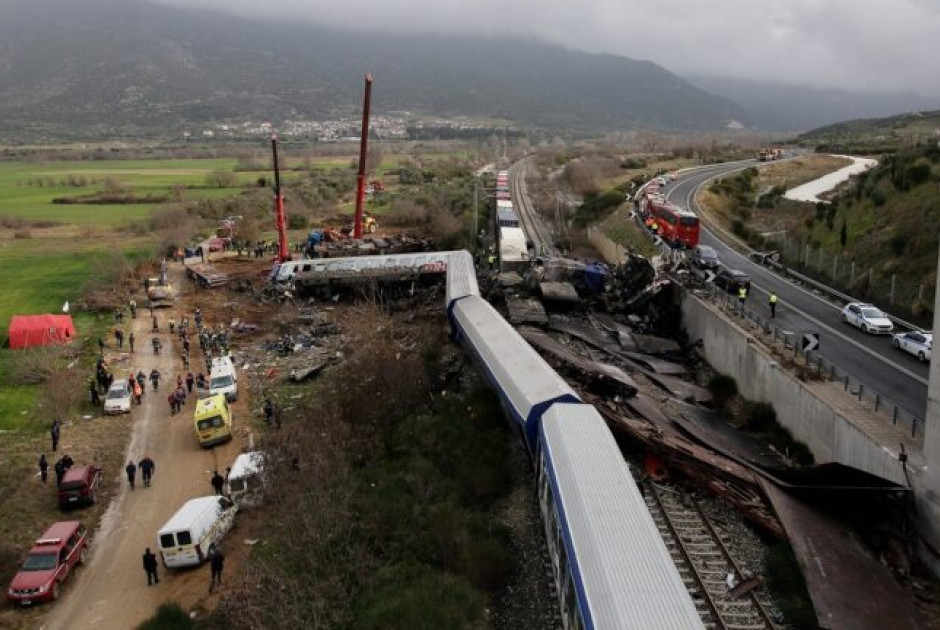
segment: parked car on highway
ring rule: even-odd
[[[703,245],[697,245],[692,251],[690,255],[690,260],[692,264],[702,269],[714,269],[720,267],[720,260],[715,250],[711,247]]]
[[[932,340],[933,334],[921,331],[912,331],[905,333],[898,333],[893,336],[893,346],[915,356],[922,362],[928,362],[931,360]]]
[[[869,304],[859,303],[848,303],[842,312],[842,322],[855,326],[866,333],[875,334],[889,334],[893,332],[893,324],[886,314],[879,309]]]
[[[743,285],[750,293],[751,283],[749,276],[745,273],[736,269],[723,268],[717,274],[714,280],[714,284],[725,291],[732,294],[737,294],[739,287]]]
[[[64,509],[84,505],[91,505],[95,503],[101,478],[102,471],[100,467],[87,465],[73,466],[67,470],[58,489],[58,499],[60,508]]]
[[[104,402],[104,414],[118,414],[129,413],[131,410],[131,393],[127,381],[122,380],[113,382],[107,393]]]
[[[75,565],[84,563],[86,555],[87,533],[80,521],[56,522],[35,543],[8,588],[7,598],[12,602],[25,605],[58,599],[60,592],[60,585],[71,573]]]

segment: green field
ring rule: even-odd
[[[12,387],[9,378],[13,364],[21,355],[21,351],[6,348],[7,331],[11,317],[18,314],[60,313],[66,299],[73,304],[82,296],[83,288],[103,275],[114,259],[114,248],[120,248],[130,260],[134,260],[150,255],[145,242],[140,240],[117,243],[100,239],[84,244],[80,241],[66,241],[62,239],[30,240],[0,240],[0,317],[0,336],[4,341],[0,355],[0,429],[24,428],[32,417],[31,412],[35,406],[37,387]],[[105,326],[90,314],[78,314],[74,316],[78,339],[88,339],[92,345]]]
[[[184,197],[191,199],[227,197],[236,194],[244,187],[256,185],[259,177],[270,177],[270,171],[246,171],[234,173],[236,187],[207,187],[207,176],[216,171],[232,172],[239,161],[232,159],[177,160],[84,161],[35,163],[29,162],[0,162],[0,216],[14,217],[32,222],[47,222],[80,226],[115,227],[148,218],[158,204],[144,203],[99,205],[95,204],[55,204],[51,201],[58,197],[74,197],[103,192],[107,186],[116,184],[125,192],[141,197],[149,195],[166,196],[176,187],[182,187]],[[310,162],[313,168],[336,168],[348,166],[348,158]],[[300,176],[298,172],[284,172],[285,180]],[[68,185],[69,180],[88,184],[81,186]]]

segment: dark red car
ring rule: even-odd
[[[7,599],[15,603],[25,605],[54,600],[59,597],[61,583],[69,576],[76,565],[84,562],[86,556],[87,532],[79,520],[54,523],[33,546],[8,588]]]
[[[60,509],[95,504],[97,493],[101,480],[102,472],[101,468],[94,466],[73,466],[66,472],[58,489],[58,497]]]

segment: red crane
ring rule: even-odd
[[[369,120],[370,112],[371,90],[373,79],[371,73],[366,73],[365,78],[365,91],[362,124],[359,164],[357,179],[357,190],[353,237],[357,239],[362,237],[362,225],[365,188],[365,183]]]
[[[278,158],[277,145],[277,134],[272,134],[271,140],[273,155],[273,161],[275,184],[274,188],[275,196],[274,202],[275,221],[275,225],[278,235],[278,251],[276,259],[278,263],[290,260],[289,248],[286,230],[286,224],[283,195],[281,187]]]

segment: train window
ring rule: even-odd
[[[692,216],[683,216],[680,220],[681,225],[689,227],[696,226],[699,222],[698,217]]]

